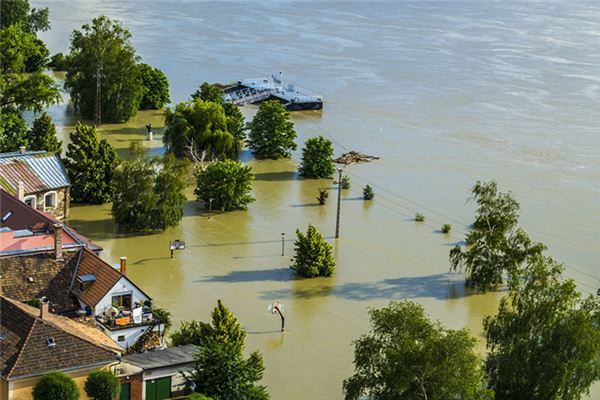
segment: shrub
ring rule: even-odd
[[[341,181],[341,188],[345,190],[347,190],[351,188],[351,184],[349,176],[345,175],[343,175]]]
[[[187,398],[187,400],[213,400],[213,398],[205,396],[205,395],[198,393],[191,393]]]
[[[363,194],[364,200],[371,200],[373,199],[375,195],[373,190],[371,186],[370,185],[366,185],[363,189]]]
[[[299,167],[299,171],[302,176],[306,178],[319,179],[329,179],[333,177],[334,165],[332,160],[333,152],[333,147],[331,141],[321,136],[306,140],[302,156],[302,161]]]
[[[32,392],[34,400],[78,400],[80,396],[76,383],[71,377],[61,372],[52,372],[44,375],[35,385]]]
[[[301,275],[306,277],[327,276],[332,276],[335,269],[335,260],[332,254],[332,249],[331,245],[327,243],[320,232],[310,223],[306,235],[299,230],[296,231],[297,237],[295,244],[295,249],[294,264],[290,267]]]
[[[451,231],[452,227],[450,224],[444,224],[441,229],[441,232],[445,234],[447,234]]]
[[[418,212],[415,215],[415,221],[418,222],[423,222],[425,221],[425,217],[422,213]]]
[[[251,167],[245,166],[238,161],[225,160],[209,164],[206,168],[197,170],[197,186],[195,193],[199,199],[208,205],[211,198],[213,208],[225,211],[240,209],[246,209],[248,204],[255,200],[250,194],[254,177]]]
[[[114,400],[119,396],[121,387],[119,379],[114,374],[109,371],[98,371],[90,373],[85,383],[85,390],[88,396],[89,397],[94,400]]]

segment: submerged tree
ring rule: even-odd
[[[295,141],[296,135],[293,124],[290,120],[290,114],[281,103],[275,100],[268,100],[261,103],[260,107],[253,119],[248,125],[249,135],[248,144],[256,156],[262,158],[277,159],[290,157],[291,151],[297,148]]]
[[[34,120],[32,128],[27,133],[27,148],[33,150],[44,150],[50,152],[60,153],[62,149],[62,141],[57,140],[56,132],[56,128],[50,116],[45,112]]]
[[[346,400],[356,400],[366,398],[383,400],[416,399],[445,400],[450,399],[492,399],[491,393],[484,389],[484,375],[482,365],[474,350],[476,341],[466,329],[456,330],[445,329],[439,322],[428,319],[421,305],[411,301],[391,302],[386,308],[369,310],[372,328],[369,335],[364,335],[355,342],[355,372],[353,376],[345,380],[343,386]]]
[[[226,160],[209,164],[204,168],[200,168],[197,172],[197,186],[195,192],[199,200],[203,201],[207,206],[212,200],[212,207],[224,211],[228,211],[242,209],[246,209],[248,204],[256,200],[251,196],[252,184],[254,177],[251,167],[245,166],[241,163],[237,161]]]
[[[105,139],[99,140],[95,127],[82,124],[78,122],[74,131],[70,135],[70,141],[64,162],[71,184],[71,199],[77,203],[101,204],[110,201],[114,191],[114,185],[113,178],[115,169],[118,164],[118,157],[114,149]]]
[[[333,177],[334,169],[334,165],[332,160],[333,152],[333,147],[331,141],[320,136],[306,140],[302,153],[302,161],[299,167],[299,171],[302,176],[306,178],[319,179],[329,179]]]
[[[521,273],[511,274],[509,281],[509,296],[502,299],[498,315],[485,317],[484,325],[489,353],[486,362],[490,385],[495,391],[496,399],[575,400],[587,395],[591,384],[600,379],[600,299],[590,296],[583,300],[573,280],[563,278],[561,274],[563,267],[550,258],[536,254],[527,258]]]
[[[161,159],[141,156],[139,154],[134,159],[122,162],[115,172],[115,191],[113,196],[112,213],[116,223],[124,230],[133,231],[144,231],[161,230],[178,225],[183,217],[183,208],[186,198],[183,192],[185,185],[184,180],[187,168],[185,163],[178,160],[172,155],[167,155]]]
[[[144,94],[140,103],[140,109],[144,110],[149,109],[161,109],[170,101],[169,92],[169,83],[166,76],[160,69],[151,67],[150,65],[142,63],[138,65],[140,76],[144,90]]]
[[[451,269],[456,270],[465,270],[467,284],[484,292],[494,288],[503,283],[503,276],[516,270],[530,254],[539,254],[545,250],[545,245],[531,241],[525,232],[517,227],[519,214],[519,205],[509,193],[502,193],[498,191],[497,184],[492,181],[487,183],[477,182],[473,189],[473,193],[478,205],[473,228],[467,235],[465,249],[461,249],[458,245],[450,251]]]
[[[188,102],[179,103],[173,110],[167,110],[165,118],[165,130],[163,138],[167,150],[179,157],[188,156],[194,157],[204,153],[209,159],[233,158],[240,152],[242,144],[241,140],[229,131],[228,118],[222,105],[217,103],[204,101],[198,98]]]
[[[97,76],[100,75],[101,89],[101,107],[102,121],[111,122],[125,122],[137,113],[144,93],[144,88],[137,63],[138,59],[131,43],[131,34],[120,22],[111,20],[105,16],[100,16],[92,20],[92,24],[84,24],[81,29],[73,31],[71,38],[71,45],[66,74],[65,88],[69,91],[71,98],[76,110],[84,117],[88,119],[94,119],[97,88]]]
[[[291,268],[304,277],[329,276],[333,275],[336,263],[332,253],[332,249],[331,245],[327,243],[320,232],[310,223],[306,235],[299,230],[296,231],[297,239],[294,244],[295,248],[295,254]]]
[[[240,399],[263,400],[270,399],[265,387],[257,384],[262,378],[264,371],[262,356],[257,352],[251,353],[249,358],[244,359],[243,353],[245,345],[246,332],[242,329],[235,315],[219,300],[217,306],[212,313],[212,325],[200,322],[194,325],[198,327],[197,342],[198,352],[194,357],[196,362],[193,368],[182,373],[188,389],[193,387],[196,392],[221,400],[236,400]]]

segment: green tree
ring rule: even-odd
[[[224,104],[224,91],[219,87],[215,85],[212,85],[207,82],[203,82],[199,88],[195,93],[191,95],[192,99],[200,99],[206,102],[211,102],[219,104]]]
[[[327,243],[320,232],[310,223],[306,235],[299,230],[296,231],[297,239],[294,244],[295,250],[295,254],[291,268],[301,275],[306,277],[327,276],[333,275],[336,263],[332,253],[332,249],[331,245]]]
[[[28,146],[27,133],[27,123],[20,112],[12,107],[6,107],[0,111],[0,152],[9,152],[18,150],[20,146]]]
[[[144,88],[140,75],[140,70],[137,65],[138,58],[131,43],[131,34],[120,22],[112,21],[107,16],[101,16],[92,20],[92,24],[84,24],[80,31],[76,30],[72,33],[70,51],[66,74],[65,87],[69,92],[76,111],[88,119],[94,119],[95,109],[97,73],[101,75],[101,108],[102,120],[108,122],[124,122],[134,116],[138,111],[144,92]]]
[[[62,372],[52,372],[44,375],[36,384],[33,389],[32,394],[34,400],[79,400],[79,391],[75,382],[71,377]]]
[[[155,306],[152,309],[153,316],[164,325],[163,334],[169,332],[171,327],[172,327],[172,323],[171,312],[164,308],[160,308]]]
[[[296,135],[293,124],[290,120],[290,114],[279,101],[272,100],[262,102],[260,107],[253,119],[248,125],[249,135],[248,143],[255,155],[261,158],[277,159],[290,157],[291,151],[297,148],[295,141]]]
[[[62,141],[57,140],[56,129],[51,117],[45,112],[34,120],[32,129],[27,132],[28,149],[33,150],[43,150],[60,154],[62,147]]]
[[[91,373],[90,373],[86,380],[84,388],[88,397],[93,400],[116,400],[120,394],[121,386],[119,379],[110,371],[96,371]]]
[[[180,346],[190,344],[199,345],[202,339],[201,339],[203,331],[202,326],[207,324],[200,321],[192,320],[190,321],[182,321],[179,329],[173,332],[170,336],[170,344],[173,346]]]
[[[583,299],[573,280],[561,277],[563,266],[550,258],[536,254],[528,257],[522,270],[509,276],[509,296],[502,299],[497,316],[486,316],[484,327],[489,352],[486,363],[491,388],[495,389],[496,399],[560,400],[575,400],[587,395],[590,385],[600,378],[600,299],[590,296]]]
[[[353,376],[345,380],[343,386],[346,400],[356,400],[366,398],[382,400],[413,399],[445,400],[450,399],[461,399],[470,400],[492,398],[490,392],[483,390],[484,376],[482,365],[474,350],[476,341],[466,329],[458,330],[445,329],[439,322],[428,319],[422,306],[411,301],[391,302],[386,308],[369,310],[372,328],[370,334],[364,335],[355,342],[354,364],[355,372]]]
[[[68,57],[66,57],[63,53],[59,52],[60,53],[57,53],[52,56],[48,65],[53,71],[66,71],[68,63]]]
[[[144,110],[149,109],[162,109],[166,104],[170,102],[169,91],[169,83],[166,76],[160,69],[151,67],[150,65],[142,63],[138,65],[142,82],[144,89],[144,93],[140,105],[140,109]]]
[[[114,178],[115,190],[112,199],[112,213],[116,223],[123,229],[129,231],[144,231],[161,230],[178,225],[183,217],[183,208],[186,198],[183,192],[185,186],[186,164],[177,160],[173,155],[167,155],[163,159],[143,157],[137,157],[132,160],[125,161],[116,169]]]
[[[198,393],[193,393],[186,398],[188,400],[213,400],[213,398],[205,396],[205,395]]]
[[[188,388],[193,387],[196,392],[221,400],[236,400],[240,399],[257,400],[270,399],[265,387],[257,384],[262,378],[264,371],[262,356],[257,352],[251,353],[249,359],[244,359],[243,354],[245,345],[246,331],[242,329],[235,315],[219,301],[217,306],[212,313],[212,325],[200,322],[194,324],[197,328],[194,336],[198,341],[193,343],[198,345],[198,352],[195,356],[195,365],[191,370],[182,373]]]
[[[52,78],[40,72],[44,65],[47,51],[44,44],[31,33],[23,31],[20,24],[3,27],[0,31],[0,75],[0,110],[3,114],[7,107],[22,111],[29,110],[40,111],[45,107],[59,102],[61,98],[58,86]]]
[[[199,321],[183,321],[179,330],[174,332],[171,336],[171,344],[174,346],[179,346],[187,344],[204,345],[208,345],[215,340],[221,343],[228,344],[238,349],[243,350],[247,332],[243,330],[237,318],[219,299],[217,305],[211,313],[211,323],[207,323]]]
[[[196,197],[208,205],[212,198],[212,206],[216,209],[223,211],[246,209],[248,204],[256,200],[251,196],[252,184],[254,177],[251,167],[245,166],[238,161],[226,160],[212,163],[203,168],[198,169],[197,174],[197,187],[195,190]]]
[[[29,0],[2,0],[0,3],[0,26],[3,28],[12,25],[21,25],[26,32],[33,33],[40,31],[45,31],[50,29],[49,16],[48,8],[38,9],[30,7]]]
[[[305,147],[303,148],[302,161],[299,167],[300,174],[306,178],[321,179],[329,179],[333,177],[334,169],[334,165],[332,160],[333,152],[333,147],[331,141],[321,136],[308,139],[305,143]]]
[[[218,103],[204,101],[198,98],[191,101],[179,103],[173,110],[168,109],[165,114],[165,130],[163,138],[167,150],[179,157],[188,156],[195,158],[202,158],[203,153],[208,159],[233,158],[238,154],[242,146],[242,141],[229,131],[228,118],[222,105]]]
[[[545,250],[545,245],[531,241],[525,232],[517,227],[519,214],[519,203],[508,193],[502,193],[498,191],[497,184],[493,181],[487,183],[478,181],[473,189],[474,197],[478,205],[472,230],[466,235],[466,247],[462,249],[457,245],[450,252],[451,270],[465,270],[467,284],[484,292],[494,288],[503,283],[503,276],[516,270],[530,254],[539,254]]]
[[[77,123],[75,131],[70,134],[70,141],[64,162],[71,184],[71,199],[77,203],[102,204],[110,200],[114,190],[113,176],[118,163],[118,157],[114,149],[105,139],[99,140],[95,127]]]

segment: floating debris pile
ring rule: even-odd
[[[350,151],[341,155],[341,156],[334,160],[335,163],[348,165],[358,163],[364,163],[380,159],[380,157],[373,156],[367,155],[354,151]]]

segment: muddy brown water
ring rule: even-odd
[[[34,6],[50,6],[53,29],[41,35],[53,52],[67,50],[69,32],[101,12],[122,20],[132,31],[134,44],[145,61],[164,70],[170,80],[172,101],[184,101],[203,80],[224,82],[268,74],[281,67],[289,78],[324,94],[325,110],[293,114],[301,143],[311,136],[326,135],[334,141],[336,154],[354,149],[382,157],[373,163],[348,167],[353,187],[342,195],[341,239],[334,240],[336,191],[332,186],[328,205],[316,206],[317,189],[331,186],[331,181],[301,180],[296,173],[300,151],[289,160],[257,161],[246,151],[241,158],[257,173],[253,191],[256,201],[245,211],[207,215],[189,187],[184,219],[178,227],[150,235],[118,235],[110,214],[110,205],[72,207],[69,223],[104,247],[103,257],[112,263],[127,255],[129,275],[160,305],[171,309],[175,321],[207,318],[219,297],[236,313],[248,332],[247,350],[261,350],[266,366],[264,382],[275,399],[342,399],[341,381],[352,373],[353,340],[369,330],[367,307],[380,307],[392,300],[411,299],[424,305],[430,315],[452,328],[468,327],[480,340],[483,317],[494,312],[503,293],[475,294],[465,291],[461,274],[448,274],[448,250],[463,238],[473,215],[473,202],[468,200],[470,188],[477,179],[496,179],[503,190],[512,190],[522,206],[522,225],[534,238],[548,244],[550,253],[567,264],[566,275],[575,279],[584,293],[592,293],[598,286],[600,256],[597,237],[600,215],[599,69],[600,8],[593,4],[554,4],[543,8],[518,3],[481,3],[381,2],[377,3],[293,2],[212,3],[143,1],[34,1]],[[338,267],[333,278],[305,280],[296,278],[289,268],[295,229],[306,229],[308,222],[315,224],[333,245]],[[145,139],[145,125],[150,121],[157,132],[154,143],[142,142],[155,154],[161,154],[162,112],[143,112],[126,124],[102,125],[102,133],[125,158],[130,142]],[[66,136],[76,120],[66,102],[49,110],[59,125],[59,135]],[[286,332],[280,333],[278,317],[267,313],[268,304],[277,301],[285,303]],[[169,259],[168,242],[175,239],[185,240],[187,247]],[[375,201],[365,202],[359,198],[366,182],[375,187]],[[445,222],[454,226],[450,236],[437,232]],[[415,211],[426,215],[426,223],[414,223]],[[281,256],[281,233],[285,233],[285,256]],[[244,114],[250,117],[256,108],[244,107]],[[481,339],[477,349],[484,354],[484,343]],[[600,397],[597,386],[591,397]]]

